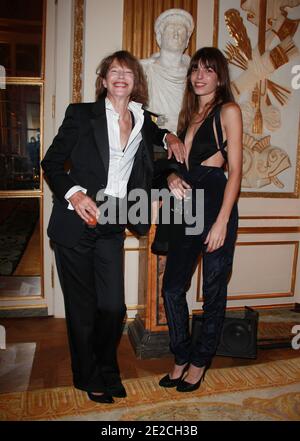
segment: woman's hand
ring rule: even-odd
[[[184,163],[185,159],[185,147],[181,140],[175,135],[171,133],[168,133],[165,139],[167,143],[168,151],[168,159],[172,158],[173,153],[178,162],[183,163]]]
[[[168,182],[168,186],[170,190],[174,195],[177,199],[183,199],[187,190],[192,188],[185,181],[176,174],[172,173],[168,176],[167,180]]]
[[[69,198],[69,200],[77,214],[87,223],[89,223],[93,222],[95,218],[97,219],[99,215],[99,211],[96,204],[95,203],[90,197],[85,195],[83,192],[79,191],[75,193]]]
[[[205,244],[207,244],[206,252],[212,252],[223,246],[225,241],[227,230],[227,223],[222,222],[220,221],[216,221],[212,226],[208,234],[204,243]]]

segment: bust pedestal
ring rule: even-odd
[[[151,251],[151,245],[154,239],[156,225],[153,224],[148,235],[140,238],[139,277],[139,294],[138,303],[140,309],[133,322],[128,325],[128,335],[132,345],[138,358],[155,358],[170,355],[168,330],[161,293],[161,286],[166,257],[154,255]]]

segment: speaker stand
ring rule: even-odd
[[[169,348],[169,337],[168,332],[152,332],[146,329],[145,328],[143,322],[138,314],[133,322],[128,325],[128,336],[135,352],[137,358],[141,359],[154,358],[158,358],[166,356],[171,355]]]

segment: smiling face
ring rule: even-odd
[[[129,98],[133,90],[134,84],[134,74],[132,70],[126,66],[120,64],[117,60],[113,60],[107,72],[106,76],[103,80],[103,84],[107,91],[107,98]]]
[[[206,65],[202,64],[201,60],[199,60],[198,65],[192,68],[190,77],[190,81],[193,88],[194,92],[197,96],[207,96],[207,98],[213,98],[214,95],[218,86],[218,77],[215,71],[210,67]]]
[[[183,21],[177,18],[172,18],[174,19],[169,18],[169,19],[163,30],[161,34],[161,42],[160,46],[164,49],[170,51],[183,52],[187,46],[188,42],[188,31]]]

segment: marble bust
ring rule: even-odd
[[[184,53],[194,28],[194,22],[192,17],[185,9],[167,9],[159,16],[155,22],[155,32],[157,42],[160,48],[160,52],[154,54],[149,58],[140,60],[147,78],[149,94],[149,102],[148,109],[152,112],[158,115],[157,123],[160,127],[168,129],[176,133],[178,116],[181,106],[182,99],[185,86],[187,69],[189,65],[190,57]]]

